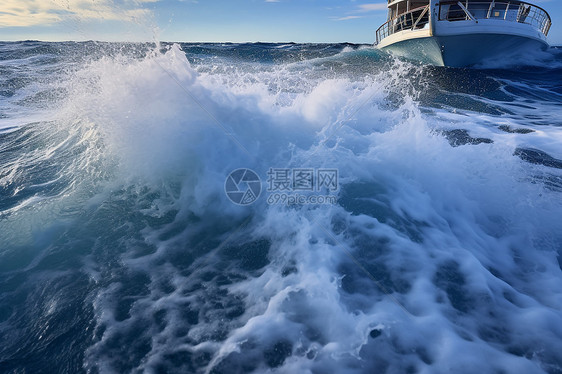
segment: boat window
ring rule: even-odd
[[[450,7],[449,11],[447,15],[447,20],[449,21],[453,21],[466,20],[467,16],[463,9],[458,5],[456,4],[452,4],[454,5],[450,5]]]

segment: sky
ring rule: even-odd
[[[386,0],[363,1],[359,0],[0,0],[0,40],[41,40],[50,41],[73,40],[137,41],[218,42],[331,42],[373,43],[376,29],[386,20]],[[562,45],[562,0],[531,0],[546,9],[554,20],[548,41],[554,45]]]

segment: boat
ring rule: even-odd
[[[465,67],[478,64],[489,59],[500,59],[519,52],[524,54],[529,50],[544,50],[548,48],[547,37],[552,24],[551,16],[543,8],[524,1],[477,1],[467,0],[457,1],[421,0],[388,0],[388,20],[376,32],[375,46],[381,50],[390,52],[395,55],[433,65],[453,67]]]

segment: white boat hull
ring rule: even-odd
[[[548,45],[545,41],[517,35],[495,34],[479,34],[448,35],[444,36],[425,36],[413,38],[406,38],[380,48],[395,55],[438,66],[463,67],[475,65],[491,60],[535,50],[547,49]]]

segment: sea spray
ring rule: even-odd
[[[543,154],[516,149],[537,149],[559,161],[560,127],[556,119],[560,83],[542,78],[560,68],[550,64],[518,80],[512,69],[465,71],[417,66],[388,58],[371,49],[345,45],[164,45],[159,51],[148,45],[45,44],[39,48],[65,47],[67,53],[50,58],[57,68],[38,88],[24,81],[2,108],[18,108],[2,124],[16,127],[0,134],[2,196],[0,297],[1,363],[8,371],[29,370],[104,372],[322,372],[331,373],[406,372],[472,372],[555,373],[561,368],[560,234],[557,229],[562,206],[560,172]],[[338,169],[337,204],[292,206],[267,205],[267,173],[270,168]],[[264,185],[263,196],[244,208],[231,203],[223,188],[229,173],[238,168],[254,169]],[[39,70],[46,68],[23,59],[17,64]],[[503,126],[533,130],[525,133],[506,130]]]

